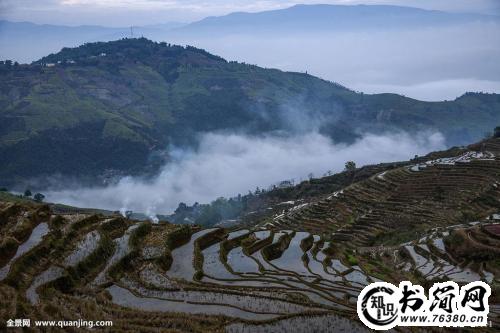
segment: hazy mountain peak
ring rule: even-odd
[[[181,32],[192,32],[203,33],[208,31],[213,32],[229,31],[236,32],[260,30],[267,29],[277,31],[281,29],[303,31],[303,29],[317,29],[322,32],[326,32],[338,29],[353,29],[357,30],[368,28],[374,29],[387,28],[404,28],[420,26],[453,24],[479,20],[496,20],[496,17],[478,14],[459,14],[433,10],[428,10],[412,7],[388,5],[341,5],[319,4],[300,4],[287,8],[253,13],[243,12],[236,12],[221,16],[212,16],[190,24],[175,30]]]
[[[122,60],[132,61],[155,62],[163,60],[167,58],[175,58],[176,61],[194,64],[201,62],[217,62],[225,60],[206,51],[192,46],[185,46],[175,45],[164,42],[155,42],[142,37],[140,38],[125,38],[118,40],[107,42],[103,42],[87,43],[77,47],[69,48],[65,47],[59,52],[44,57],[35,62],[42,64],[50,63],[65,62],[69,60],[89,62],[98,57],[103,57],[112,58],[111,61],[116,62]],[[185,58],[184,61],[180,58]]]

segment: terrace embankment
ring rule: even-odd
[[[409,239],[431,227],[452,225],[484,218],[500,210],[500,157],[500,139],[491,139],[466,148],[450,150],[449,155],[444,152],[415,160],[413,164],[388,169],[326,196],[293,206],[270,218],[265,219],[261,224],[274,229],[287,229],[310,232],[349,246],[395,245],[404,240]]]

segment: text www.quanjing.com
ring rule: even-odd
[[[422,323],[420,324],[430,323],[437,324],[435,323],[450,324],[483,324],[483,322],[486,326],[487,319],[483,316],[479,315],[477,316],[455,315],[435,315],[401,315],[400,319],[401,323],[409,323],[407,324],[416,323]]]
[[[109,320],[107,321],[99,321],[77,320],[61,320],[57,321],[53,320],[48,320],[44,321],[35,321],[35,327],[58,327],[62,328],[67,327],[73,327],[80,328],[84,327],[88,328],[99,327],[109,327],[113,326],[113,322]]]

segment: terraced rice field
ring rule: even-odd
[[[331,255],[332,242],[310,233],[285,230],[244,229],[232,231],[216,228],[190,231],[185,240],[170,248],[158,241],[158,234],[166,238],[180,231],[182,227],[163,223],[155,225],[130,221],[118,217],[111,219],[89,216],[76,220],[51,216],[33,228],[32,235],[18,248],[39,259],[28,271],[19,270],[23,255],[14,255],[5,267],[10,267],[0,288],[3,293],[14,295],[15,300],[29,309],[34,317],[48,317],[48,309],[59,314],[76,315],[78,309],[88,306],[87,315],[97,319],[113,318],[117,323],[116,330],[132,330],[126,325],[140,325],[142,329],[160,327],[154,318],[162,318],[181,326],[183,330],[210,329],[231,332],[286,332],[293,326],[297,332],[305,332],[313,327],[318,331],[351,331],[362,332],[367,330],[354,318],[356,297],[365,285],[379,279],[366,270],[362,254],[357,255],[359,262],[351,263],[343,256]],[[446,245],[446,236],[469,225],[460,225],[451,228],[434,230],[417,241],[403,244],[397,249],[394,266],[409,273],[416,272],[425,279],[448,278],[461,282],[480,279],[493,283],[496,275],[484,269],[478,272],[453,260]],[[52,255],[43,250],[44,246],[59,241],[55,234],[60,236],[60,248]],[[132,310],[148,319],[139,324],[125,315]],[[486,221],[474,227],[493,226],[492,221]],[[69,302],[70,306],[62,308],[54,307],[61,302]],[[11,310],[1,315],[13,315]]]
[[[10,259],[9,263],[0,269],[0,280],[3,280],[7,275],[10,270],[11,264],[13,262],[41,242],[42,238],[46,235],[49,230],[47,223],[42,223],[37,226],[32,231],[29,239],[18,247],[16,252],[14,256]]]
[[[326,245],[319,236],[303,232],[241,229],[232,232],[218,228],[198,230],[192,228],[182,242],[166,242],[167,238],[178,239],[183,227],[165,223],[155,224],[130,221],[120,217],[108,218],[96,216],[53,216],[47,211],[40,221],[35,222],[30,236],[18,248],[2,268],[4,274],[0,289],[2,295],[11,295],[15,304],[23,304],[31,319],[57,316],[82,316],[81,311],[85,312],[85,318],[99,320],[113,318],[116,330],[131,331],[138,325],[145,329],[153,329],[166,321],[182,330],[204,331],[253,332],[261,328],[286,330],[296,320],[314,320],[316,326],[328,331],[331,322],[346,330],[365,331],[354,319],[355,297],[370,278],[359,268],[345,268],[350,272],[356,272],[361,277],[350,283],[349,274],[344,277],[327,264],[327,255],[318,247]],[[0,308],[2,317],[16,317],[16,307]],[[130,312],[142,314],[145,319],[139,325]],[[28,269],[24,268],[28,260],[31,264]]]
[[[397,283],[405,279],[428,287],[432,282],[451,279],[461,284],[476,280],[484,280],[492,286],[492,332],[499,327],[500,292],[500,245],[497,203],[500,199],[500,163],[495,157],[500,148],[499,144],[485,147],[494,153],[466,153],[447,159],[438,159],[415,164],[419,168],[401,167],[385,171],[315,201],[293,201],[292,207],[272,217],[234,229],[213,228],[133,221],[117,216],[75,214],[55,215],[48,206],[15,204],[0,202],[0,299],[9,299],[8,305],[0,301],[0,318],[50,319],[55,318],[84,318],[88,320],[113,320],[113,332],[368,332],[358,320],[355,312],[357,296],[369,282],[382,280]]]
[[[421,284],[444,281],[454,281],[461,285],[480,280],[488,283],[493,288],[493,304],[489,318],[494,325],[500,325],[500,308],[494,304],[499,303],[498,294],[498,286],[500,282],[500,275],[497,259],[500,252],[500,241],[494,232],[500,224],[495,220],[487,220],[430,229],[427,234],[418,239],[392,247],[381,247],[363,248],[363,252],[375,257],[393,257],[389,265],[393,265],[395,269],[399,270],[417,278]]]
[[[396,239],[402,225],[407,226],[407,230],[414,228],[416,233],[434,226],[447,226],[461,223],[465,220],[470,220],[475,217],[484,217],[496,212],[499,208],[497,203],[500,199],[500,143],[497,139],[484,142],[481,147],[484,151],[476,151],[477,147],[466,149],[456,156],[430,159],[412,165],[386,170],[331,194],[306,203],[295,204],[262,221],[260,225],[279,230],[286,229],[306,231],[343,243],[352,247],[367,246]]]

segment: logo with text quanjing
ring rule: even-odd
[[[398,286],[385,282],[376,282],[365,287],[358,297],[357,306],[358,316],[365,325],[374,330],[388,330],[397,326],[427,326],[450,327],[474,327],[487,326],[489,309],[488,299],[491,294],[491,289],[489,285],[481,281],[472,282],[460,288],[457,283],[451,281],[434,284],[430,289],[427,297],[422,286],[414,285],[408,281],[403,281]]]

